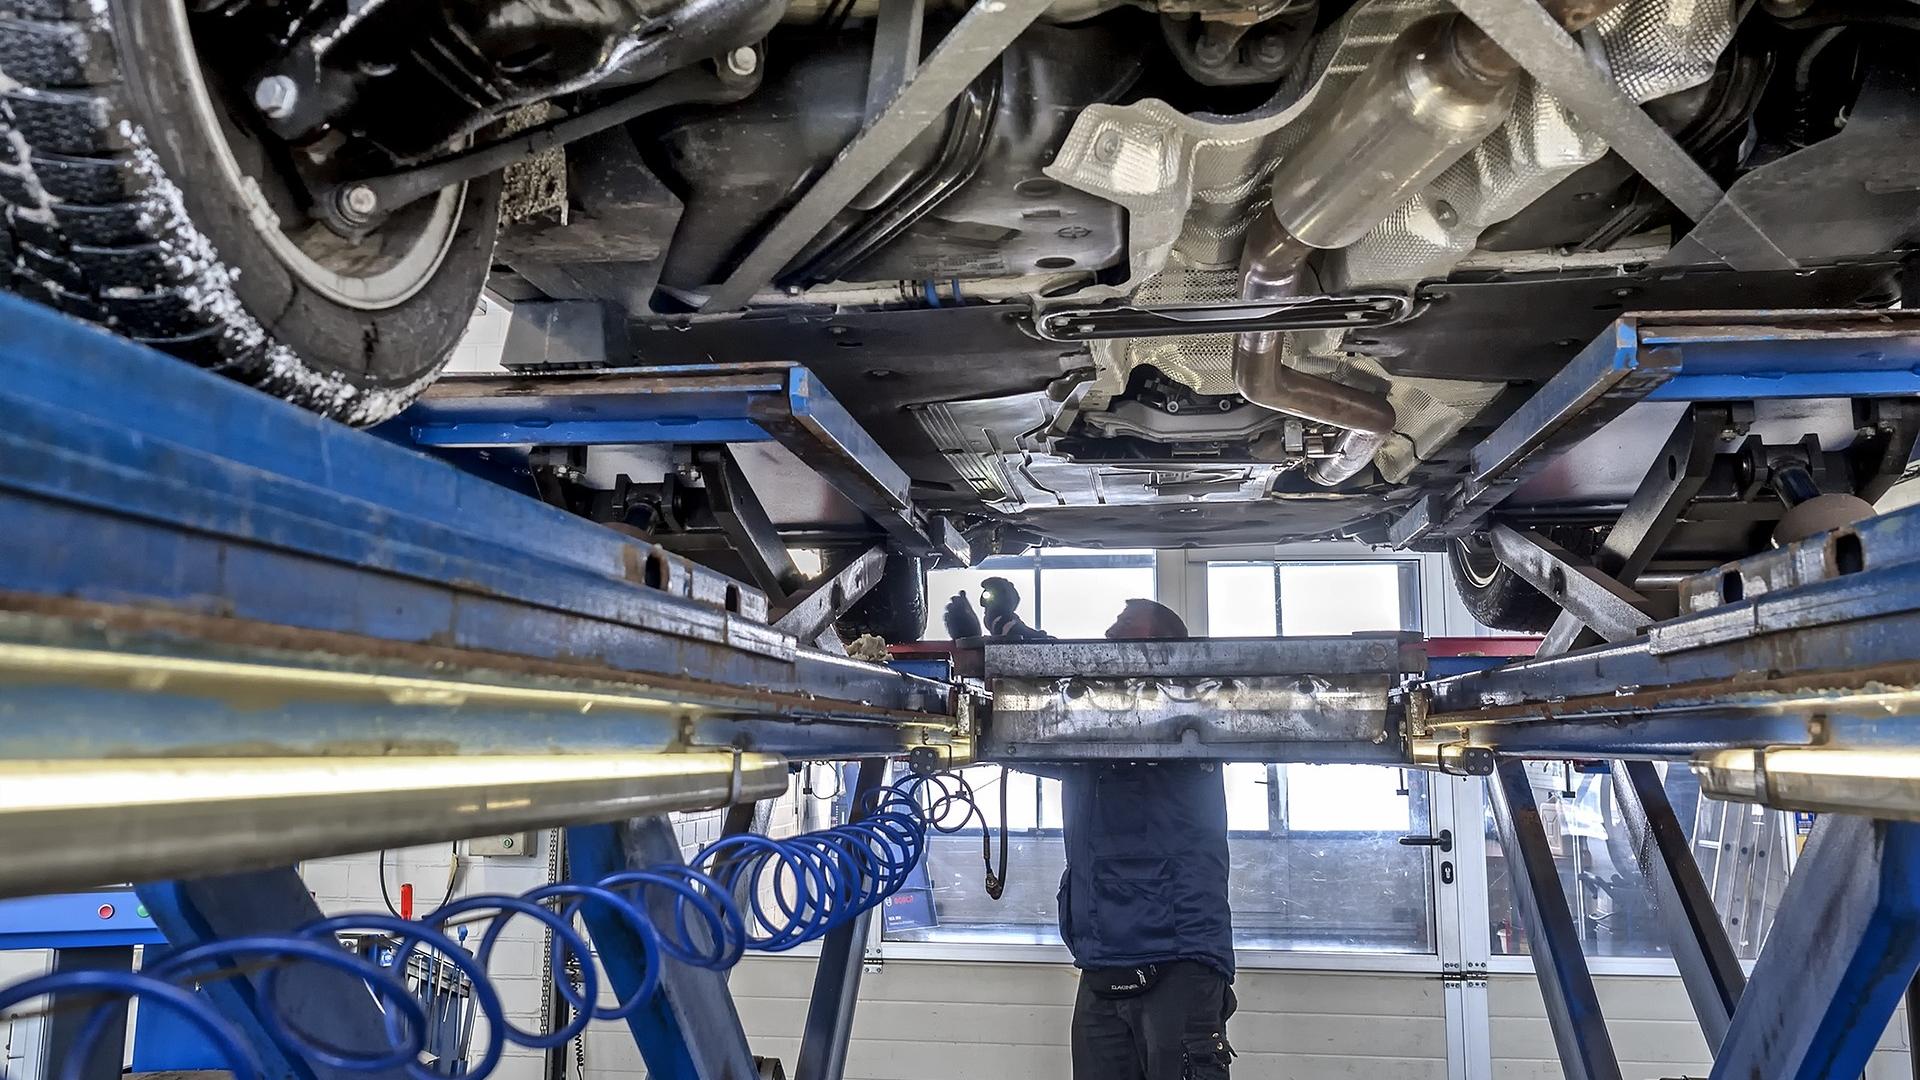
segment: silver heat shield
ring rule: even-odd
[[[1182,114],[1160,100],[1090,107],[1078,118],[1047,176],[1118,203],[1129,211],[1130,279],[1115,287],[1080,292],[1072,301],[1131,296],[1141,303],[1228,299],[1237,295],[1236,263],[1247,221],[1266,203],[1266,182],[1274,166],[1385,44],[1420,17],[1449,9],[1443,0],[1364,0],[1321,36],[1310,62],[1263,109],[1236,117]],[[1607,150],[1555,98],[1524,79],[1510,117],[1493,134],[1354,245],[1325,257],[1321,285],[1327,289],[1411,285],[1449,272],[1470,253],[1485,228],[1509,218]],[[1732,35],[1731,0],[1629,0],[1581,37],[1626,93],[1642,103],[1705,83]],[[1134,366],[1149,364],[1203,394],[1233,393],[1230,335],[1102,341],[1090,346],[1098,374],[1085,403],[1095,409],[1123,388]],[[1491,401],[1501,383],[1394,379],[1388,391],[1402,424],[1377,460],[1383,475],[1397,481]],[[1375,362],[1339,351],[1340,334],[1292,334],[1287,361],[1308,371],[1363,385],[1388,384]]]

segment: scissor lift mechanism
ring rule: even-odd
[[[1394,526],[1396,540],[1417,546],[1491,524],[1501,560],[1555,596],[1566,611],[1536,658],[1434,680],[1417,637],[988,646],[985,685],[927,680],[841,656],[814,643],[877,577],[880,552],[864,552],[808,591],[770,595],[391,441],[348,429],[3,295],[0,302],[0,813],[0,894],[16,896],[130,880],[172,944],[293,927],[319,915],[290,865],[301,858],[560,824],[579,878],[681,858],[667,813],[728,805],[728,830],[748,828],[752,801],[784,792],[789,762],[861,759],[859,791],[880,786],[886,760],[1211,759],[1395,763],[1486,776],[1567,1076],[1599,1080],[1620,1074],[1522,763],[1527,758],[1612,760],[1623,810],[1720,1077],[1856,1077],[1920,962],[1920,509],[1897,512],[1686,578],[1674,613],[1635,584],[1701,483],[1720,404],[1775,397],[1890,401],[1886,430],[1920,389],[1920,324],[1903,312],[1624,317],[1478,447],[1460,487],[1414,507]],[[690,413],[711,442],[778,438],[842,489],[899,547],[958,554],[951,528],[908,505],[899,472],[798,368],[772,365],[514,383],[517,411],[465,383],[438,392],[395,429],[433,447],[498,445],[525,437],[527,412],[571,443],[687,440]],[[1741,971],[1651,761],[1690,760],[1710,795],[1826,812],[1750,978]],[[1591,561],[1500,519],[1501,504],[1529,475],[1644,400],[1696,402]],[[668,962],[661,992],[629,1022],[653,1076],[709,1080],[761,1076],[721,975]],[[833,1080],[842,1074],[867,929],[864,917],[824,941],[797,1076]],[[298,1020],[311,1035],[348,1045],[380,1023],[373,1003],[334,974],[291,970],[281,997],[332,1003]],[[723,457],[703,459],[751,567],[776,581],[783,550]],[[281,1076],[335,1075],[276,1054],[243,987],[217,982],[206,989]],[[638,986],[636,939],[596,924],[600,960],[622,997]],[[119,1073],[111,1048],[92,1059],[100,1076]]]

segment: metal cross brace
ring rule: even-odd
[[[1700,405],[1689,408],[1676,424],[1649,472],[1601,544],[1593,562],[1600,571],[1630,587],[1666,541],[1675,524],[1708,478],[1721,432],[1732,423],[1727,407]],[[1545,655],[1567,652],[1598,639],[1619,640],[1619,635],[1585,633],[1589,624],[1569,608],[1555,621],[1539,651]]]
[[[1849,816],[1823,815],[1784,893],[1766,943],[1715,1061],[1711,1080],[1845,1080],[1859,1076],[1920,964],[1920,823],[1879,821]]]
[[[309,962],[273,969],[275,981],[271,1006],[261,995],[264,973],[208,981],[199,988],[220,1014],[246,1036],[267,1077],[277,1080],[348,1080],[352,1078],[403,1080],[410,1074],[399,1068],[376,1071],[347,1071],[285,1053],[262,1019],[270,1006],[312,1040],[340,1047],[379,1048],[391,1042],[376,999],[362,982],[349,973]],[[296,870],[286,869],[136,885],[136,892],[173,949],[183,949],[221,939],[288,933],[324,917]],[[159,958],[148,955],[147,967]]]
[[[887,561],[885,545],[876,545],[854,557],[829,575],[808,584],[804,589],[785,598],[778,604],[774,627],[803,641],[813,641],[831,631],[835,621],[876,586],[883,576]]]
[[[1488,782],[1491,803],[1513,889],[1529,938],[1532,957],[1566,1080],[1620,1080],[1621,1074],[1568,903],[1545,833],[1524,761],[1503,760]]]
[[[1572,617],[1580,625],[1596,629],[1610,641],[1634,637],[1653,622],[1647,598],[1547,538],[1531,531],[1523,532],[1499,523],[1489,530],[1493,549],[1500,561],[1564,609],[1562,618]],[[1565,652],[1567,645],[1546,642],[1540,652]]]
[[[863,969],[863,957],[873,913],[871,909],[830,932],[823,941],[795,1074],[796,1080],[842,1080]],[[886,783],[889,762],[870,758],[862,761],[853,787],[854,818],[864,815],[870,795]]]
[[[758,1073],[723,973],[689,966],[659,954],[660,989],[650,1000],[627,1019],[650,1076],[662,1080],[754,1080]],[[569,828],[566,839],[570,881],[590,883],[620,871],[679,862],[683,857],[676,831],[666,817],[656,816],[616,824]],[[598,959],[618,1000],[627,1002],[642,984],[649,951],[658,947],[642,940],[624,918],[603,904],[588,903],[582,909]],[[671,927],[675,924],[674,897],[657,888],[647,901],[655,925]]]
[[[1746,985],[1746,975],[1731,944],[1712,895],[1652,762],[1616,761],[1612,763],[1615,800],[1644,880],[1654,892],[1655,905],[1668,938],[1669,946],[1710,1049],[1721,1046]]]

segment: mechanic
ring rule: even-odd
[[[1221,767],[1212,761],[1019,766],[1062,781],[1066,865],[1059,891],[1059,926],[1080,973],[1071,1040],[1073,1080],[1225,1080],[1233,1053],[1224,1030],[1235,1007],[1225,792]],[[1186,625],[1174,611],[1152,600],[1132,599],[1104,635],[1112,641],[1188,637]],[[1026,626],[1016,613],[1019,597],[1010,582],[996,578],[982,583],[991,641],[1050,640],[1049,636]],[[979,621],[963,593],[947,607],[947,627],[954,640],[980,637]]]

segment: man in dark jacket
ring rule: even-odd
[[[1081,973],[1072,1028],[1073,1080],[1224,1080],[1232,1054],[1225,1035],[1225,1021],[1232,1012],[1234,963],[1228,891],[1227,815],[1222,773],[1216,763],[1167,762],[1057,765],[1030,769],[1062,781],[1066,866],[1059,892],[1060,931]],[[1175,612],[1151,600],[1131,600],[1106,635],[1111,640],[1185,638],[1188,630]],[[1015,618],[1015,640],[1039,637]]]

